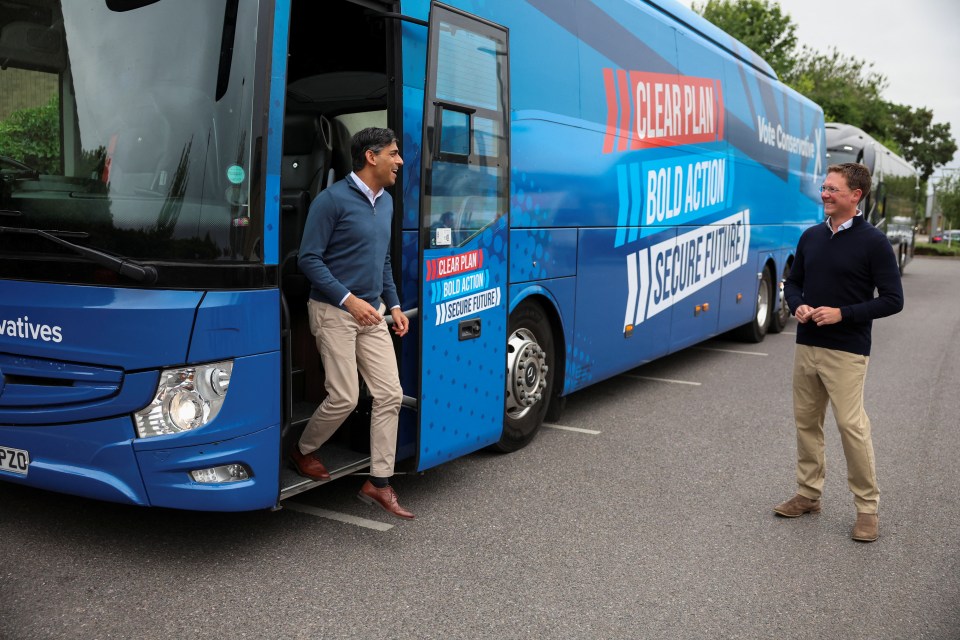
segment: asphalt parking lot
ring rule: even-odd
[[[846,485],[842,453],[832,417],[826,426],[828,471],[822,514],[790,520],[774,517],[771,507],[794,493],[794,437],[789,398],[795,322],[757,346],[717,339],[623,374],[570,397],[562,421],[546,428],[527,449],[509,455],[475,454],[419,475],[397,477],[395,484],[404,504],[418,515],[413,522],[394,521],[353,498],[363,478],[348,478],[297,496],[278,512],[216,514],[130,508],[0,484],[0,639],[41,638],[714,638],[959,639],[960,635],[960,473],[960,392],[960,260],[916,258],[904,277],[907,306],[903,314],[876,322],[866,393],[881,485],[881,538],[874,544],[858,544],[848,538],[856,511]]]

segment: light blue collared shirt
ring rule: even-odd
[[[382,195],[384,191],[382,187],[377,193],[373,192],[359,177],[355,172],[351,172],[349,175],[360,189],[366,196],[372,205],[375,205],[376,199]]]

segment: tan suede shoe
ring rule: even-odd
[[[821,505],[820,500],[812,500],[804,496],[798,494],[790,499],[774,507],[774,511],[779,515],[785,517],[792,518],[801,516],[807,513],[818,513],[821,509]]]
[[[852,539],[856,541],[865,542],[872,542],[878,539],[879,535],[879,522],[877,514],[861,513],[858,512],[856,522],[852,532]]]

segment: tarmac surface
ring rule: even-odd
[[[558,428],[544,428],[532,445],[511,455],[475,454],[424,473],[394,479],[402,503],[418,516],[413,522],[398,521],[354,499],[363,478],[348,478],[296,496],[279,512],[217,514],[145,509],[97,502],[0,483],[0,639],[67,638],[714,638],[959,639],[960,633],[960,303],[960,261],[918,257],[906,268],[904,313],[876,322],[866,392],[881,485],[880,540],[868,545],[849,540],[855,513],[835,424],[829,414],[826,429],[828,470],[822,513],[794,519],[777,518],[771,507],[794,494],[794,439],[790,385],[795,323],[756,346],[719,338],[573,394]]]

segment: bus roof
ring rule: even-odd
[[[733,56],[773,79],[779,80],[775,71],[760,55],[689,8],[676,0],[626,0],[630,3],[637,4],[644,3],[656,8],[729,53]]]
[[[827,152],[847,147],[851,151],[859,152],[868,149],[873,150],[873,155],[865,151],[862,155],[864,164],[873,172],[880,169],[900,175],[920,173],[908,161],[891,150],[864,131],[856,126],[844,123],[825,123]],[[879,167],[877,158],[883,158]]]

